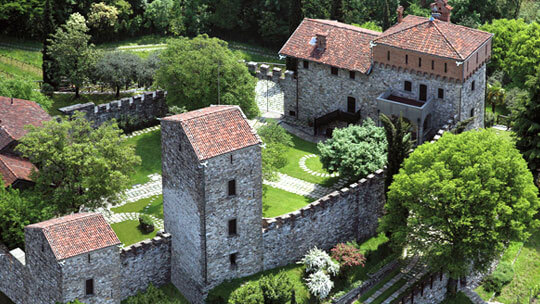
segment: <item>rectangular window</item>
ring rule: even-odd
[[[444,71],[446,74],[447,70],[447,63],[444,63]]]
[[[347,112],[354,113],[356,112],[356,101],[354,97],[348,97],[347,102]]]
[[[472,109],[471,107],[470,113],[470,117],[473,117],[475,112],[473,107]]]
[[[390,51],[387,51],[387,60],[390,61]]]
[[[91,257],[89,253],[87,259],[88,257],[88,263],[91,263]]]
[[[231,236],[235,236],[237,233],[237,220],[235,219],[231,219],[233,220],[229,220],[228,225],[228,235]]]
[[[434,60],[432,60],[431,63],[431,69],[434,70]]]
[[[93,279],[89,279],[87,280],[86,281],[86,287],[85,294],[88,295],[93,295],[94,293],[94,281]]]
[[[418,66],[421,67],[422,65],[422,60],[423,59],[419,58]]]
[[[444,90],[441,88],[439,88],[438,91],[438,97],[439,99],[443,99],[444,97]]]
[[[230,158],[230,163],[233,164],[233,156],[231,153]]]
[[[409,81],[405,81],[404,84],[404,90],[410,92],[412,91],[412,83]]]
[[[338,75],[338,68],[336,67],[331,67],[331,74],[334,75]]]
[[[228,194],[229,196],[233,196],[236,195],[236,181],[234,180],[230,180],[228,183]]]
[[[237,253],[232,253],[234,254],[230,254],[230,266],[233,268],[237,266]]]
[[[475,89],[475,81],[472,81],[471,86],[471,90],[474,91]]]
[[[406,53],[405,58],[405,63],[408,64],[408,56]]]
[[[304,60],[303,63],[303,67],[304,69],[308,69],[309,67],[309,62]]]
[[[355,79],[355,71],[350,71],[349,73],[350,79]]]
[[[289,115],[292,116],[296,116],[296,115],[295,111],[289,111]]]

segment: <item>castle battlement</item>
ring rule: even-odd
[[[286,70],[283,72],[282,68],[275,67],[272,69],[270,69],[270,65],[266,64],[262,64],[255,62],[247,62],[246,64],[250,72],[255,75],[258,79],[269,80],[273,81],[277,83],[285,81],[294,81],[294,71]]]
[[[127,258],[133,256],[133,257],[144,254],[147,251],[161,247],[170,247],[171,239],[171,235],[168,233],[163,233],[161,230],[154,238],[145,240],[142,241],[121,249],[121,258]]]

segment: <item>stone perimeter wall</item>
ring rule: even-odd
[[[264,218],[263,221],[264,269],[270,269],[298,261],[309,250],[314,247],[326,250],[331,248],[338,243],[354,240],[363,240],[375,235],[379,217],[382,213],[384,202],[384,170],[377,170],[375,174],[371,174],[350,186],[334,192],[296,211],[274,218]]]
[[[3,293],[15,303],[32,303],[30,300],[31,297],[28,293],[32,284],[33,280],[28,269],[18,260],[0,243],[0,291]]]
[[[65,115],[71,116],[77,111],[85,113],[86,118],[96,127],[112,119],[116,119],[120,124],[126,124],[130,127],[135,128],[149,125],[157,118],[164,117],[167,113],[166,96],[166,92],[162,91],[154,91],[135,96],[114,101],[104,104],[96,105],[92,102],[64,107],[58,110]]]

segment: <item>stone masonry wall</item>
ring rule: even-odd
[[[119,250],[117,246],[111,246],[87,253],[78,255],[58,262],[62,270],[62,281],[61,285],[62,291],[62,303],[68,302],[78,298],[82,303],[93,304],[118,304],[120,301],[120,283],[121,275]],[[94,294],[86,296],[86,280],[94,279]]]
[[[486,80],[486,65],[484,64],[477,69],[465,82],[461,94],[461,110],[459,120],[464,120],[470,118],[472,113],[475,118],[473,122],[471,123],[470,128],[483,128],[484,126],[485,91],[487,83]],[[474,90],[472,90],[472,84],[474,81]],[[474,108],[473,112],[470,111]]]
[[[258,144],[217,156],[208,160],[205,169],[206,209],[206,244],[208,280],[208,290],[225,280],[245,276],[259,272],[263,269],[262,222],[262,173],[261,148]],[[236,195],[228,196],[228,184],[229,180],[235,180],[236,188]],[[229,235],[228,226],[229,220],[236,220],[236,234]],[[230,254],[236,254],[236,265],[231,265]]]
[[[121,273],[121,293],[120,298],[124,299],[146,289],[150,283],[157,287],[161,286],[170,282],[171,258],[171,234],[163,234],[159,234],[152,239],[143,241],[122,249],[120,253]]]
[[[33,280],[27,268],[7,250],[4,246],[0,244],[0,291],[13,301],[16,304],[20,304],[35,303],[30,295],[27,293],[31,288]]]
[[[375,174],[371,174],[366,178],[345,188],[334,192],[296,211],[277,217],[263,219],[264,269],[269,269],[295,262],[301,258],[309,249],[316,247],[327,250],[340,242],[369,238],[375,234],[378,223],[378,217],[381,213],[384,203],[383,187],[384,183],[384,170],[378,170]]]
[[[116,119],[121,124],[128,125],[128,127],[146,126],[157,118],[164,117],[167,113],[166,96],[166,92],[162,91],[155,91],[146,93],[129,98],[125,98],[96,106],[93,102],[82,104],[78,104],[66,107],[60,108],[59,111],[66,115],[71,116],[77,111],[85,113],[86,118],[93,123],[94,128],[112,119]]]

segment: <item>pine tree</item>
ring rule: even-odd
[[[301,0],[290,0],[290,4],[289,27],[289,35],[292,35],[304,18],[302,10],[302,4]],[[287,70],[297,71],[298,60],[296,58],[288,57],[286,59],[286,66]]]
[[[410,125],[401,117],[390,118],[382,113],[380,119],[383,125],[385,132],[388,145],[387,162],[387,168],[385,184],[385,193],[393,180],[393,176],[398,173],[402,163],[412,149],[412,144],[410,131]]]
[[[43,16],[42,23],[42,39],[43,43],[42,56],[42,64],[43,82],[52,86],[53,87],[57,87],[58,85],[55,81],[54,72],[54,62],[52,57],[50,56],[49,51],[50,41],[48,41],[51,34],[55,32],[56,26],[53,14],[52,0],[46,0],[44,6]]]

